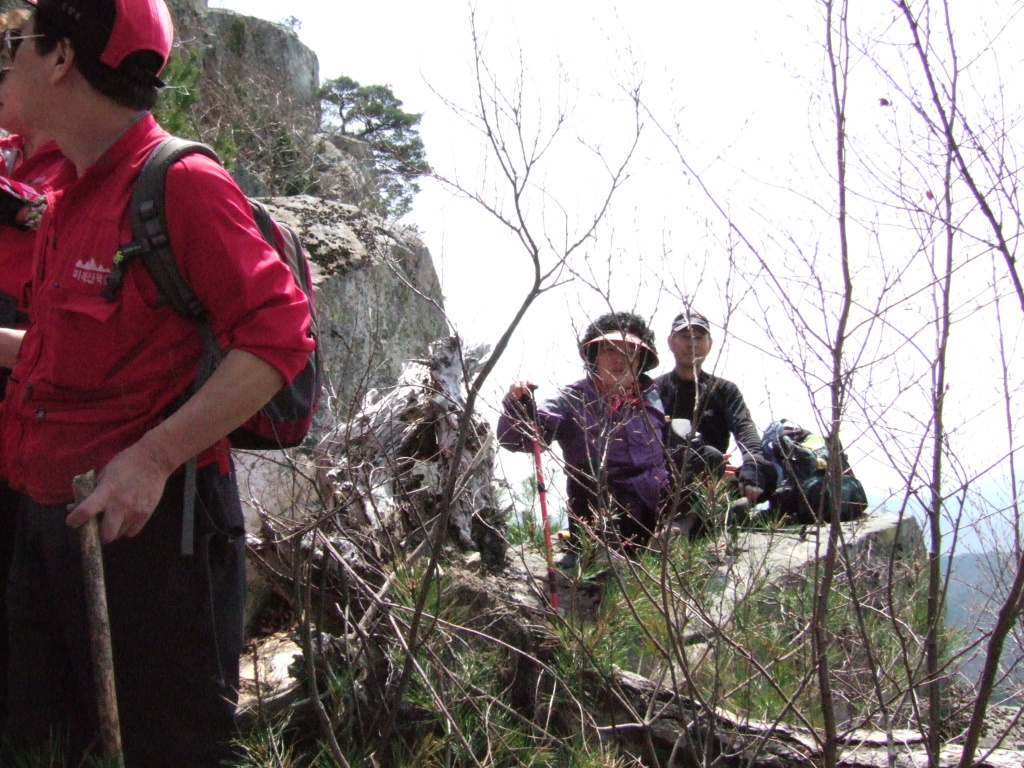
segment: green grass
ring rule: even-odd
[[[737,603],[702,645],[685,645],[686,637],[710,615],[721,598],[721,572],[735,546],[727,536],[692,542],[683,537],[657,542],[632,563],[610,563],[599,549],[584,546],[576,578],[603,585],[603,595],[594,619],[571,616],[527,629],[522,617],[468,588],[457,570],[443,564],[438,578],[426,584],[421,565],[401,572],[387,596],[389,606],[369,629],[367,646],[379,655],[367,661],[358,642],[352,655],[337,661],[321,689],[335,736],[350,765],[446,768],[509,766],[632,766],[601,737],[587,715],[605,700],[617,669],[639,673],[685,696],[751,719],[820,726],[822,719],[809,626],[816,585],[810,576],[787,577],[783,586],[760,585]],[[875,689],[881,688],[886,711],[895,727],[911,726],[924,620],[923,595],[914,569],[897,564],[892,590],[886,589],[886,574],[861,563],[853,563],[865,627],[862,634],[842,567],[837,573],[824,633],[840,728],[880,724],[882,716]],[[244,768],[310,768],[336,765],[318,724],[307,713],[302,722],[273,722],[243,738]],[[392,637],[396,628],[407,636],[414,606],[421,596],[427,609],[418,629],[419,643],[411,667],[402,644],[373,642],[375,636]],[[541,531],[528,502],[511,527],[518,542],[540,547]],[[404,678],[403,696],[381,703],[380,689],[392,695]],[[865,648],[871,649],[878,681],[871,674]],[[908,658],[897,640],[896,627],[905,636]],[[538,656],[518,654],[516,643]]]

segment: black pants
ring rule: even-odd
[[[693,484],[707,478],[721,478],[724,474],[727,462],[722,452],[716,448],[705,444],[701,441],[674,446],[672,450],[672,459],[674,466],[672,489],[675,496],[672,500],[678,513],[684,513],[689,510],[691,493]]]
[[[183,481],[179,475],[169,481],[162,499],[143,531],[133,539],[122,539],[104,547],[104,564],[122,739],[128,768],[205,768],[219,765],[231,752],[243,626],[245,555],[244,527],[234,475],[218,475],[215,466],[199,470],[194,556],[180,555]],[[68,765],[77,765],[77,756],[94,748],[98,718],[88,636],[78,534],[66,526],[67,505],[42,506],[23,496],[18,510],[18,527],[7,595],[10,650],[7,737],[16,750],[45,747],[55,735],[66,740]]]
[[[3,731],[6,718],[8,649],[6,601],[5,597],[7,580],[14,546],[16,513],[20,497],[16,492],[12,491],[5,482],[0,481],[0,732]]]

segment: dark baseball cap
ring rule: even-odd
[[[102,63],[117,70],[129,55],[141,51],[151,51],[159,56],[159,66],[155,71],[131,72],[131,76],[144,81],[151,78],[154,85],[162,85],[157,76],[166,64],[173,44],[173,22],[164,0],[26,0],[37,8],[37,14],[63,31],[79,50],[96,57]]]
[[[694,311],[690,310],[676,316],[672,323],[671,333],[677,332],[689,327],[699,327],[707,330],[710,334],[711,328],[709,320],[703,315]]]

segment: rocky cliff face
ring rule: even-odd
[[[348,205],[306,196],[296,196],[266,200],[276,219],[297,229],[313,261],[319,338],[328,382],[309,443],[314,444],[339,422],[343,422],[368,389],[394,387],[403,364],[408,358],[423,357],[430,342],[447,334],[439,282],[428,250],[411,230]],[[318,503],[307,467],[295,472],[294,462],[303,458],[276,453],[240,453],[235,453],[243,499],[247,501],[247,521],[251,531],[259,528],[258,511],[289,517],[296,506]]]
[[[279,197],[268,201],[275,218],[296,228],[314,263],[320,340],[328,383],[310,444],[342,420],[367,389],[394,386],[404,360],[425,355],[429,343],[447,334],[440,287],[429,252],[412,230],[364,212],[355,206],[376,186],[372,158],[358,142],[331,141],[318,133],[318,60],[290,27],[207,6],[206,0],[167,0],[175,18],[179,50],[191,53],[201,65],[202,77],[197,87],[203,101],[200,116],[208,120],[201,138],[212,142],[221,124],[244,117],[244,133],[267,135],[258,139],[306,149],[326,199],[307,196]],[[257,527],[256,509],[279,514],[308,498],[309,488],[283,455],[237,454],[243,497],[250,500],[248,514],[251,529]],[[274,148],[269,154],[255,154],[256,162],[236,158],[235,178],[249,195],[264,196],[275,169],[267,167],[281,153]]]
[[[297,229],[315,265],[314,281],[317,287],[319,333],[334,406],[343,410],[369,388],[393,386],[405,360],[425,355],[427,343],[447,334],[438,279],[428,250],[412,229],[387,221],[353,206],[306,196],[273,198],[267,201],[276,219]],[[325,408],[320,415],[321,426],[333,425],[335,415]]]
[[[186,84],[189,106],[178,106],[186,115],[183,128],[198,135],[189,135],[228,151],[233,175],[246,193],[257,198],[278,194],[310,193],[347,204],[362,205],[379,198],[381,185],[369,146],[353,137],[322,131],[319,98],[319,69],[316,55],[301,42],[293,28],[222,9],[208,8],[205,0],[169,0],[177,29],[176,60],[168,69],[169,82]],[[190,79],[196,70],[200,72],[198,82]]]
[[[207,15],[212,35],[224,44],[211,47],[209,55],[224,62],[235,59],[244,61],[247,71],[252,71],[279,86],[280,90],[291,95],[293,99],[301,103],[315,103],[315,97],[319,84],[319,65],[315,54],[300,42],[294,31],[286,27],[224,9],[211,9]]]
[[[319,84],[319,70],[316,55],[300,41],[295,31],[283,25],[244,15],[228,10],[208,7],[206,0],[169,0],[169,6],[175,17],[178,42],[186,48],[203,47],[206,64],[233,66],[236,62],[244,65],[244,71],[256,79],[275,83],[280,92],[297,101],[312,103]],[[282,16],[286,15],[287,7],[282,5]]]

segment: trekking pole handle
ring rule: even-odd
[[[531,383],[527,383],[528,388],[524,396],[520,401],[525,401],[525,406],[532,421],[539,434],[539,425],[537,421],[537,403],[534,393],[538,385]]]
[[[536,401],[533,392],[539,387],[531,381],[525,379],[517,381],[510,385],[508,395],[520,410],[518,415],[536,427],[537,413]]]

